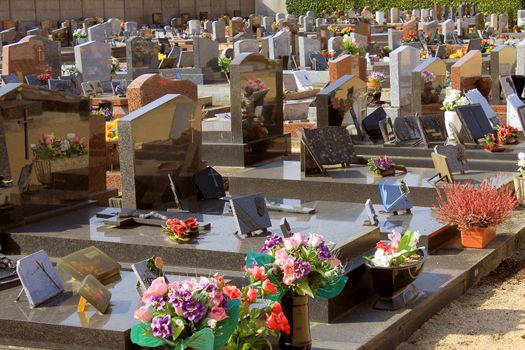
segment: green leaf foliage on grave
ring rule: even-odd
[[[214,345],[214,350],[220,349],[228,340],[232,334],[235,330],[239,322],[240,308],[240,299],[231,299],[227,301],[227,312],[228,318],[221,322],[221,328],[217,332],[215,336]]]
[[[286,0],[287,11],[297,16],[305,15],[307,11],[313,11],[317,17],[321,17],[325,13],[331,13],[334,11],[344,11],[350,9],[361,9],[367,6],[372,10],[379,10],[388,12],[390,8],[395,7],[401,10],[406,10],[420,8],[433,8],[436,0],[339,0]],[[517,15],[517,10],[525,7],[524,1],[520,0],[487,0],[478,2],[477,3],[479,11],[487,15],[494,13],[502,13],[506,12],[509,16],[509,25],[514,21]],[[453,5],[456,10],[459,5],[465,0],[442,0],[438,2],[442,5]]]
[[[143,347],[153,347],[164,346],[165,342],[161,339],[153,336],[150,327],[143,323],[139,323],[141,324],[136,324],[132,326],[130,335],[132,343],[139,345]]]

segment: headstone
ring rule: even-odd
[[[385,18],[385,13],[381,11],[376,11],[375,15],[375,19],[377,23],[381,25],[384,24]]]
[[[118,35],[120,33],[121,29],[122,22],[120,19],[116,18],[110,18],[107,22],[111,29],[111,33],[114,35]]]
[[[419,63],[419,50],[408,46],[401,46],[390,53],[390,60],[389,64],[390,68],[391,96],[391,105],[394,107],[400,107],[407,106],[411,103],[412,95],[411,72]]]
[[[315,29],[315,17],[311,16],[308,16],[304,17],[304,28],[305,32],[313,32]]]
[[[226,26],[224,21],[215,21],[213,22],[212,23],[212,32],[213,32],[212,36],[213,40],[215,40],[219,42],[225,42],[226,39],[225,34]]]
[[[403,36],[403,31],[390,28],[388,30],[388,47],[394,50],[401,46],[401,40]]]
[[[122,178],[122,207],[130,209],[149,209],[160,210],[170,207],[175,207],[175,200],[167,174],[172,174],[176,188],[181,190],[180,198],[195,194],[196,190],[192,182],[192,175],[203,168],[201,160],[201,123],[200,108],[196,102],[184,96],[170,94],[159,98],[120,119],[118,125],[119,130],[120,162]],[[150,125],[146,129],[143,125]]]
[[[124,31],[128,33],[133,34],[138,30],[138,23],[133,21],[128,21],[124,23]]]
[[[489,121],[482,108],[480,104],[469,104],[471,105],[460,106],[455,109],[466,130],[473,141],[483,138],[486,134],[490,133],[494,133],[494,129]]]
[[[15,28],[10,28],[2,31],[0,31],[0,42],[5,45],[7,45],[15,42],[16,39],[18,34]]]
[[[308,150],[322,166],[329,165],[346,164],[350,164],[355,154],[352,141],[349,133],[345,128],[337,126],[329,126],[313,129],[303,129],[303,138]]]
[[[342,52],[343,50],[343,37],[341,36],[335,36],[328,39],[328,51],[330,52],[334,52],[336,55]]]
[[[224,182],[223,178],[216,170],[211,167],[207,167],[207,168],[201,171],[196,173],[193,177],[193,182],[197,188],[199,192],[199,197],[206,199],[220,199],[226,195],[224,187]]]
[[[508,23],[509,21],[508,14],[504,13],[498,15],[498,32],[501,33],[506,33],[508,30]]]
[[[311,67],[310,54],[312,52],[319,52],[321,47],[320,41],[316,39],[312,39],[307,37],[298,37],[299,57],[299,63],[301,67]]]
[[[56,296],[64,291],[63,285],[46,252],[42,250],[22,258],[17,261],[17,273],[20,279],[24,291],[28,299],[29,303],[32,307],[36,307]]]
[[[492,103],[498,103],[500,99],[500,85],[499,80],[500,76],[508,76],[513,75],[516,64],[517,55],[516,48],[508,45],[498,45],[490,52],[490,76],[492,81],[491,100]]]
[[[197,85],[188,80],[169,80],[164,78],[158,74],[143,74],[128,85],[128,104],[129,112],[132,112],[148,104],[165,95],[172,94],[179,94],[187,97],[196,102],[198,101]]]
[[[270,38],[269,45],[269,55],[270,59],[278,59],[284,57],[290,56],[291,52],[291,46],[290,48],[291,41],[291,37],[290,32],[281,31],[276,34]]]
[[[521,9],[523,10],[518,10],[517,15],[517,24],[518,26],[522,26],[525,25],[525,10]]]
[[[482,56],[480,51],[471,51],[457,61],[451,68],[451,74],[452,88],[456,90],[462,90],[462,79],[472,77],[480,77],[482,74]]]
[[[265,30],[267,34],[268,33],[273,32],[272,27],[273,21],[274,21],[272,17],[265,16],[262,20],[262,26]]]
[[[237,225],[237,234],[241,236],[252,234],[260,230],[265,231],[272,226],[265,200],[262,194],[257,194],[239,197],[236,197],[230,200],[230,206],[231,206],[235,221]]]
[[[522,101],[517,94],[511,94],[507,100],[507,124],[521,131],[525,131],[525,114],[524,116],[525,109],[525,105]]]
[[[126,41],[126,52],[127,60],[128,80],[132,80],[141,74],[156,72],[158,69],[159,64],[158,57],[158,46],[150,40],[142,37],[135,36],[130,38]]]
[[[88,36],[88,40],[91,41],[98,41],[104,43],[105,43],[107,34],[111,33],[111,28],[106,24],[108,23],[101,23],[90,27],[87,30]]]
[[[202,38],[194,38],[193,43],[194,67],[199,68],[203,68],[210,69],[213,71],[219,71],[218,64],[219,47],[218,42],[213,40]]]
[[[400,19],[400,12],[398,8],[391,8],[390,11],[390,22],[393,23],[399,23]]]
[[[234,45],[234,54],[237,55],[243,53],[250,53],[254,52],[258,53],[259,51],[259,45],[257,40],[255,39],[243,39],[245,40],[240,40],[235,42]]]
[[[75,59],[75,66],[82,75],[82,80],[85,81],[97,80],[102,81],[107,81],[111,80],[111,72],[110,65],[111,49],[110,45],[102,42],[95,41],[91,41],[86,43],[78,45],[74,47]]]
[[[517,75],[525,75],[525,39],[519,42],[516,48],[517,50],[516,74]]]
[[[328,65],[329,71],[329,82],[332,83],[339,79],[345,75],[353,75],[363,80],[366,80],[366,59],[360,56],[358,56],[343,54],[337,58],[330,61]]]
[[[326,59],[323,55],[318,52],[311,52],[310,55],[310,60],[312,69],[316,71],[323,71],[327,69],[328,67],[328,63]]]
[[[188,31],[190,35],[200,35],[201,33],[201,24],[200,20],[190,20],[188,23]]]
[[[54,76],[60,74],[60,44],[43,37],[33,36],[26,36],[17,43],[9,45],[3,47],[3,65],[2,63],[3,74],[6,75],[13,73],[19,73],[23,76],[31,74],[40,74],[49,69]]]

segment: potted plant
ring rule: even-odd
[[[218,64],[221,70],[225,75],[228,82],[229,84],[230,82],[230,65],[233,58],[221,55],[221,56],[218,57]]]
[[[445,110],[445,115],[444,117],[447,134],[452,141],[453,134],[449,124],[458,125],[460,124],[459,117],[455,111],[456,107],[471,104],[466,97],[461,95],[461,92],[458,90],[451,90],[444,100],[442,104],[441,110]]]
[[[384,177],[389,176],[395,175],[396,163],[389,158],[389,157],[385,155],[380,157],[372,158],[368,160],[369,169],[376,175]]]
[[[381,93],[382,89],[381,84],[387,77],[382,73],[377,71],[372,71],[367,78],[367,82],[368,94],[371,99],[370,103],[376,104],[380,102],[381,97]]]
[[[514,181],[516,196],[520,204],[520,205],[525,206],[525,153],[521,151],[518,155],[518,164],[517,162],[519,175],[514,178]]]
[[[64,137],[57,137],[52,133],[48,134],[44,133],[38,142],[31,145],[34,156],[33,165],[38,181],[45,186],[50,186],[53,182],[53,173],[61,171],[84,168],[87,168],[89,164],[87,144],[86,140],[75,133],[69,133]]]
[[[210,349],[210,347],[202,344],[212,344],[211,348],[220,348],[224,346],[238,325],[241,293],[236,287],[225,283],[223,276],[215,276],[208,278],[201,277],[200,280],[191,280],[175,281],[168,284],[163,276],[156,278],[141,298],[142,306],[136,310],[134,317],[141,322],[132,326],[130,336],[133,343],[143,347],[161,347],[175,349]]]
[[[501,152],[505,150],[505,147],[497,143],[497,138],[493,133],[489,133],[484,136],[483,145],[485,149],[491,152]]]
[[[4,177],[0,175],[0,207],[9,204],[10,196],[11,193],[13,188],[13,181]]]
[[[443,224],[454,225],[458,227],[461,233],[461,242],[464,247],[469,248],[484,248],[496,235],[495,226],[505,221],[511,214],[513,210],[518,204],[512,189],[507,186],[499,188],[495,187],[489,180],[486,180],[477,186],[471,183],[457,183],[447,184],[441,189],[437,189],[438,193],[436,213],[437,220]]]
[[[503,124],[497,127],[497,143],[501,145],[509,144],[513,144],[518,142],[518,129],[511,126],[511,125],[507,124]]]
[[[343,37],[343,49],[344,53],[351,55],[360,56],[364,55],[365,51],[363,47],[354,39],[356,38],[350,38],[350,36],[346,34]]]
[[[246,269],[260,267],[262,272],[277,288],[276,298],[281,298],[281,304],[283,312],[290,324],[290,334],[281,333],[279,344],[280,349],[311,349],[310,326],[308,312],[308,297],[315,298],[333,298],[340,294],[348,279],[344,274],[344,268],[340,260],[335,257],[334,244],[326,241],[321,234],[311,234],[295,233],[291,237],[283,238],[276,236],[268,236],[260,252],[249,251],[247,258]]]
[[[376,250],[373,256],[364,257],[365,265],[370,273],[375,287],[380,296],[379,300],[375,303],[374,308],[382,310],[396,310],[405,306],[417,297],[419,291],[411,284],[421,272],[427,257],[427,253],[425,247],[417,247],[420,236],[418,232],[407,231],[402,235],[399,233],[394,232],[388,235],[389,241],[379,241],[376,245]]]

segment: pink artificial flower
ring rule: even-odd
[[[268,277],[264,274],[264,270],[261,267],[255,266],[252,268],[248,268],[248,273],[256,280],[266,280],[267,278]]]
[[[291,259],[287,259],[283,267],[283,275],[284,273],[283,279],[283,283],[287,285],[291,285],[295,280],[295,276],[294,261]]]
[[[150,297],[155,297],[162,296],[167,293],[168,286],[166,282],[164,277],[159,277],[154,280],[150,286],[144,294],[144,295],[149,294]]]
[[[391,246],[394,251],[397,251],[401,238],[401,234],[394,231],[392,233],[388,235],[388,237],[391,242]]]
[[[342,265],[342,262],[337,258],[334,257],[330,259],[331,266],[334,268],[339,266]]]
[[[284,265],[284,264],[289,257],[285,250],[286,249],[281,248],[275,251],[275,257],[277,265]]]
[[[150,322],[153,317],[153,315],[149,308],[145,306],[143,306],[135,311],[134,316],[135,319],[145,322]]]
[[[246,298],[245,298],[248,302],[252,303],[256,301],[258,294],[258,290],[254,289],[250,287],[249,287],[248,291],[246,294]]]
[[[291,237],[285,238],[284,241],[284,246],[286,250],[291,250],[299,247],[300,245],[304,243],[304,238],[305,238],[303,233],[296,233]]]
[[[314,233],[315,234],[310,233],[308,244],[310,247],[317,248],[320,244],[324,242],[324,238],[323,235]]]
[[[228,317],[224,308],[216,306],[214,306],[211,310],[208,315],[208,317],[218,322],[219,322],[227,318]]]

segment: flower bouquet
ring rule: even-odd
[[[518,129],[513,127],[508,124],[501,124],[503,125],[497,127],[497,141],[499,145],[512,144],[517,143],[518,139]]]
[[[354,28],[350,27],[345,27],[341,29],[340,33],[343,35],[349,34],[355,31]]]
[[[189,242],[191,238],[196,237],[203,232],[208,229],[206,226],[201,227],[200,224],[196,218],[189,218],[185,220],[173,219],[168,219],[163,227],[162,231],[167,235],[169,239],[177,243],[185,243]]]
[[[119,72],[120,64],[120,63],[118,59],[112,56],[110,58],[110,69],[112,74],[117,72],[118,70]]]
[[[131,330],[131,342],[143,347],[166,347],[179,350],[187,349],[202,350],[219,349],[224,346],[236,328],[239,318],[240,296],[236,287],[226,284],[222,276],[215,276],[211,278],[202,278],[198,281],[193,279],[191,280],[177,281],[167,284],[164,277],[156,278],[140,299],[144,305],[135,311],[135,318],[142,322],[133,326]]]
[[[274,300],[281,299],[281,303],[284,314],[293,326],[290,334],[281,333],[279,343],[280,349],[310,348],[311,344],[309,320],[308,315],[308,296],[315,298],[333,298],[340,294],[348,279],[344,274],[344,268],[340,260],[335,257],[335,244],[326,242],[323,236],[319,234],[312,234],[296,233],[292,236],[284,239],[277,236],[268,236],[260,252],[249,251],[247,255],[246,267],[250,274],[265,276],[260,284],[254,287],[259,290],[264,289],[264,281],[267,280],[277,288],[276,293],[270,297]]]
[[[107,121],[105,124],[106,128],[106,142],[113,142],[118,141],[118,119],[115,119],[111,121]]]
[[[456,107],[470,104],[469,100],[464,96],[462,96],[460,91],[458,90],[452,90],[449,94],[444,100],[443,103],[443,107],[441,107],[441,110],[449,111],[454,112]]]
[[[505,149],[505,147],[499,144],[498,143],[498,139],[493,133],[489,133],[485,135],[484,136],[483,145],[485,149],[491,152],[503,152]]]
[[[328,61],[334,58],[335,56],[334,51],[330,50],[321,50],[320,53],[324,58]]]
[[[364,257],[365,265],[370,273],[375,287],[380,295],[379,300],[375,303],[374,308],[385,310],[395,310],[405,306],[417,297],[418,291],[412,284],[422,270],[427,257],[426,249],[417,246],[420,237],[419,232],[407,231],[402,235],[399,233],[394,232],[388,235],[389,241],[379,241],[376,245],[376,250],[373,256]]]
[[[248,114],[254,113],[256,107],[264,104],[264,98],[269,91],[265,84],[261,79],[257,79],[253,80],[249,78],[246,82],[246,85],[241,88],[241,92],[243,96],[243,99],[241,104],[246,110]]]
[[[408,32],[402,36],[402,38],[401,42],[406,43],[418,42],[419,40],[418,36],[416,32]]]
[[[350,38],[350,36],[346,34],[343,37],[343,52],[347,54],[359,56],[364,55],[365,51],[363,47],[354,39],[356,38]]]
[[[50,70],[49,70],[45,73],[39,74],[37,77],[42,84],[48,84],[49,81],[52,77]]]
[[[386,156],[381,156],[374,158],[368,160],[369,169],[376,175],[385,177],[390,176],[395,174],[396,167],[396,163],[389,158],[390,157]]]

